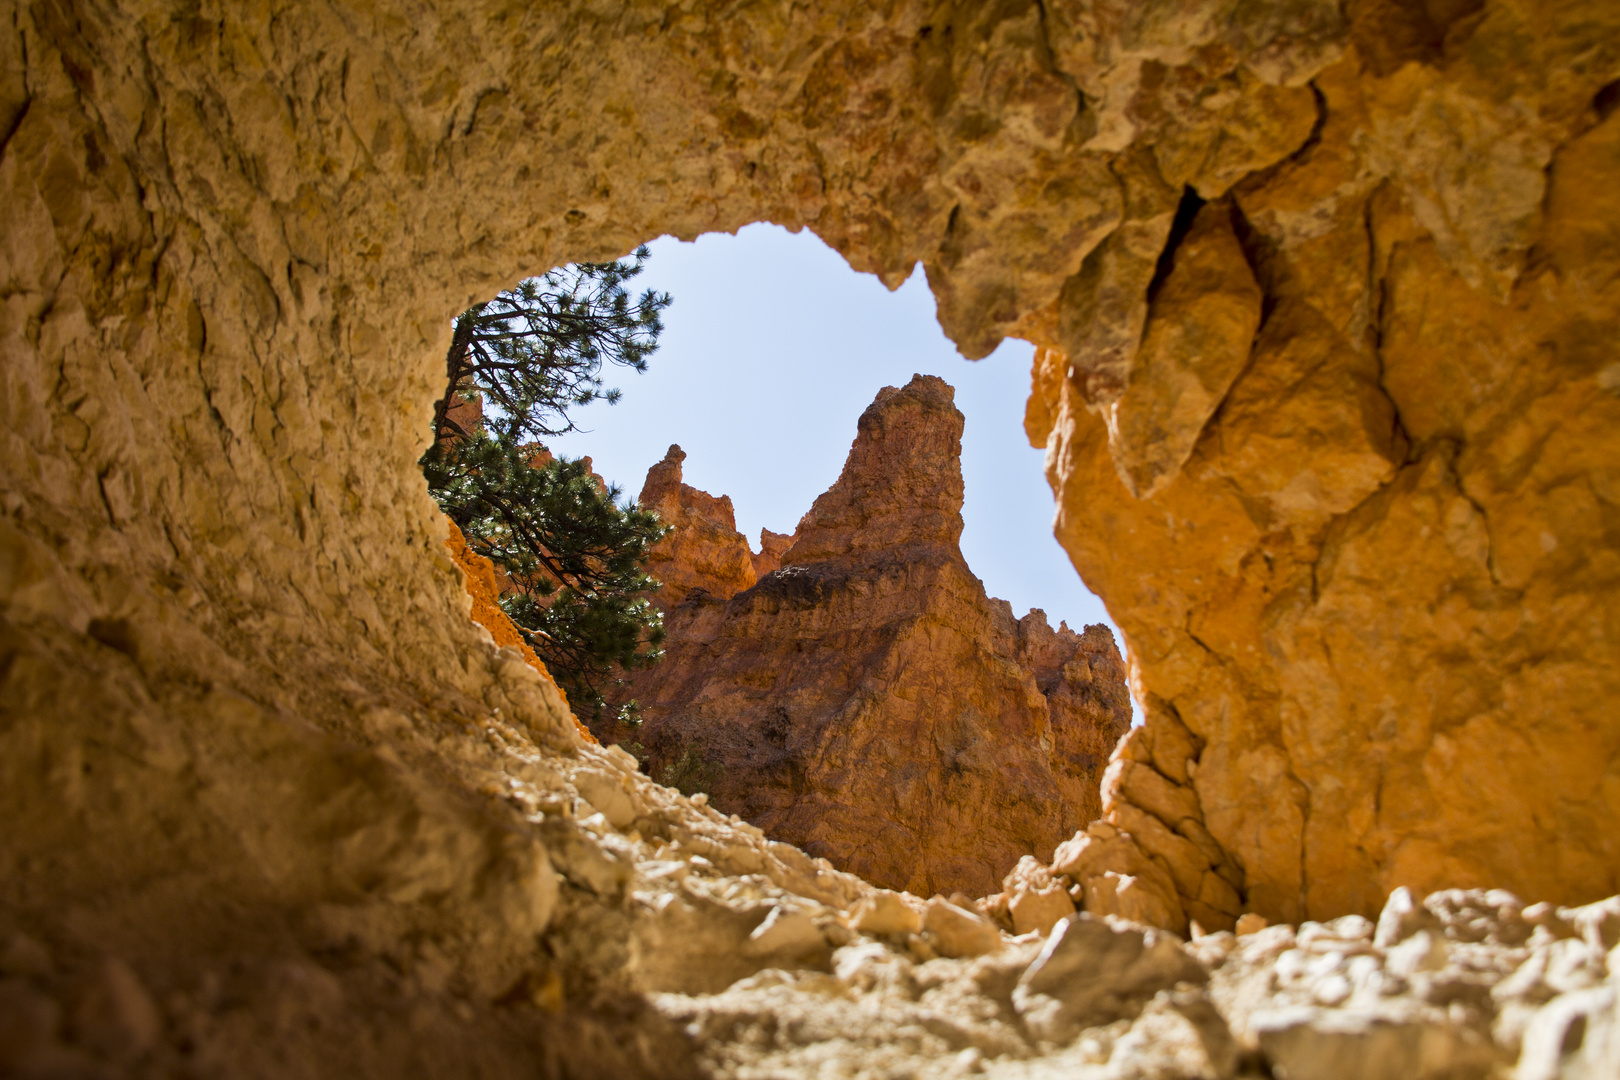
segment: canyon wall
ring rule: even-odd
[[[1620,888],[1620,834],[1606,825],[1620,810],[1620,729],[1612,709],[1620,668],[1608,660],[1618,631],[1620,370],[1611,344],[1620,297],[1620,219],[1613,181],[1620,171],[1612,11],[1485,4],[1435,24],[1388,6],[1357,8],[1346,56],[1312,79],[1314,129],[1292,155],[1236,181],[1157,165],[1170,186],[1124,177],[1149,208],[1136,228],[1173,241],[1153,266],[1104,243],[1091,253],[1075,288],[1088,305],[1128,293],[1132,335],[1116,354],[1078,323],[1037,356],[1027,429],[1047,451],[1062,543],[1123,628],[1147,711],[1147,740],[1188,730],[1201,752],[1159,770],[1243,874],[1249,907],[1285,919],[1374,912],[1394,886],[1495,885],[1583,900]],[[1123,788],[1119,804],[1155,809]]]
[[[1059,537],[1123,630],[1148,724],[1104,802],[1205,827],[1252,913],[1272,918],[1368,914],[1399,884],[1492,884],[1568,904],[1615,892],[1620,801],[1616,575],[1620,392],[1613,351],[1620,286],[1620,8],[1601,0],[1461,2],[838,4],[258,5],[41,0],[0,17],[0,682],[0,892],[7,1004],[33,1020],[40,1053],[157,1055],[155,1067],[234,1076],[272,1052],[282,1075],[724,1073],[808,1032],[904,1058],[891,1026],[776,1024],[795,991],[755,981],[711,1007],[687,997],[833,947],[869,888],[636,776],[632,763],[577,738],[564,705],[523,659],[479,634],[418,469],[454,314],[528,272],[762,220],[813,230],[857,268],[896,286],[922,261],[946,333],[974,358],[1011,333],[1041,345],[1028,423],[1058,493]],[[930,986],[962,993],[961,1025],[911,1043],[947,1076],[961,1053],[1045,1053],[972,1019],[1019,970],[1009,958]],[[1574,984],[1526,977],[1527,1003],[1569,1018]],[[1554,1076],[1567,1032],[1553,1018],[1525,1048]],[[864,957],[839,986],[921,988]],[[941,1000],[894,1007],[933,1033]],[[1168,922],[1186,915],[1178,886],[1156,888]],[[1146,856],[1133,837],[1103,878]]]
[[[1053,630],[1038,610],[1016,620],[1009,604],[989,597],[962,557],[961,415],[952,388],[936,377],[918,375],[904,389],[884,388],[864,414],[841,476],[804,517],[774,571],[754,582],[746,541],[734,528],[731,504],[681,483],[679,447],[650,469],[640,500],[674,526],[649,565],[665,583],[666,656],[628,678],[613,699],[637,702],[641,725],[612,733],[645,759],[651,776],[710,796],[711,804],[875,884],[927,896],[937,893],[991,894],[1023,855],[1049,859],[1054,848],[1100,814],[1099,783],[1107,756],[1131,724],[1124,666],[1107,627]]]

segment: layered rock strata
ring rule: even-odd
[[[1206,929],[1232,930],[1247,908],[1245,873],[1210,834],[1200,803],[1191,790],[1204,747],[1173,715],[1164,715],[1157,724],[1132,730],[1115,748],[1102,781],[1104,820],[1095,821],[1057,849],[1050,870],[1062,881],[1072,899],[1094,915],[1120,915],[1143,923],[1184,929],[1193,924]],[[1008,891],[1007,903],[1018,900],[1018,891]]]
[[[1123,665],[1107,627],[1053,630],[1038,610],[1016,621],[1007,602],[990,599],[961,556],[961,416],[951,387],[933,376],[917,376],[904,389],[884,388],[863,415],[842,475],[805,515],[776,569],[754,584],[746,572],[747,542],[734,530],[731,504],[681,484],[678,447],[650,470],[640,503],[660,510],[675,528],[656,553],[653,573],[676,585],[666,615],[666,658],[628,679],[617,700],[635,700],[643,723],[616,736],[637,746],[653,776],[711,796],[714,805],[878,885],[920,893],[989,893],[1022,855],[1042,855],[1101,813],[1098,784],[1109,753],[1131,722]]]
[[[1170,712],[1203,744],[1185,784],[1253,914],[1290,922],[1374,914],[1392,889],[1495,885],[1573,905],[1617,891],[1616,483],[1620,402],[1612,349],[1620,295],[1620,12],[1611,2],[1285,3],[706,6],[285,5],[225,10],[176,2],[51,0],[5,8],[0,49],[0,846],[6,1026],[52,1070],[333,1076],[740,1073],[783,1046],[782,1072],[818,1072],[833,1054],[947,1075],[990,1066],[1024,1073],[1091,1044],[976,1043],[1011,973],[955,959],[754,978],[715,997],[658,998],[690,968],[708,981],[792,966],[864,889],[638,778],[627,762],[585,744],[534,669],[477,632],[419,472],[453,315],[528,272],[759,220],[812,229],[858,268],[897,285],[922,260],[947,334],[974,357],[1011,332],[1042,345],[1028,427],[1047,452],[1063,544],[1125,631],[1154,746]],[[1545,997],[1516,1052],[1522,1076],[1611,1075],[1596,965],[1550,951],[1523,1004]],[[1434,1007],[1496,1009],[1473,977],[1431,983]],[[1422,1046],[1449,1021],[1422,1010],[1399,1037]],[[811,993],[840,1024],[796,1026]],[[1162,1076],[1223,1071],[1191,1058],[1153,1066]],[[1146,1028],[1109,1070],[1157,1045]],[[1327,1046],[1359,1037],[1334,1015]],[[1352,989],[1364,956],[1340,949]]]

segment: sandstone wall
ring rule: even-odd
[[[1099,782],[1109,754],[1131,723],[1124,664],[1106,626],[1053,630],[1039,610],[1015,621],[1010,604],[989,597],[959,552],[964,491],[960,459],[964,416],[953,406],[954,390],[935,376],[917,376],[904,388],[885,387],[862,416],[843,474],[805,516],[780,559],[785,565],[757,582],[736,570],[749,564],[747,542],[733,529],[731,504],[681,483],[679,448],[650,469],[640,503],[657,509],[675,529],[659,546],[653,569],[667,584],[656,596],[666,608],[666,655],[658,665],[635,672],[612,696],[637,703],[640,726],[617,725],[602,737],[635,747],[653,777],[710,796],[713,805],[875,884],[920,894],[991,894],[1022,856],[1049,859],[1054,848],[1101,813]]]
[[[275,1047],[293,1074],[434,1072],[420,1045],[487,1075],[559,1068],[682,1072],[681,1041],[631,1005],[631,991],[726,980],[772,962],[813,921],[852,904],[860,888],[636,779],[626,762],[576,742],[564,707],[523,661],[477,635],[417,469],[453,314],[529,271],[763,219],[813,229],[859,268],[895,285],[922,259],[947,333],[974,357],[1013,332],[1045,346],[1030,415],[1059,494],[1059,535],[1126,633],[1155,741],[1172,710],[1203,745],[1181,789],[1245,881],[1246,905],[1271,916],[1371,910],[1394,884],[1493,882],[1565,902],[1615,891],[1617,780],[1615,271],[1620,11],[1605,2],[1176,4],[828,5],[242,5],[43,0],[0,17],[0,596],[5,662],[0,668],[0,896],[6,920],[46,939],[62,979],[118,953],[165,1003],[166,1047]],[[678,838],[708,866],[679,890],[632,871]],[[559,1009],[566,1041],[543,1038],[552,1011],[498,1012],[496,998]]]
[[[468,614],[472,621],[485,629],[496,647],[514,650],[532,668],[539,674],[541,681],[566,702],[566,695],[556,684],[549,671],[499,604],[503,590],[496,566],[491,560],[473,551],[458,527],[452,521],[447,523],[449,535],[445,543],[455,566],[462,572],[466,589],[472,603]],[[595,741],[588,729],[575,718],[574,725],[581,737],[591,741]]]
[[[1487,4],[1440,26],[1387,8],[1362,10],[1345,57],[1314,77],[1316,128],[1290,157],[1233,184],[1188,177],[1203,197],[1180,244],[1151,270],[1097,248],[1081,276],[1088,297],[1157,275],[1132,308],[1145,329],[1123,392],[1112,388],[1099,339],[1079,327],[1037,358],[1028,433],[1047,450],[1062,543],[1124,629],[1153,732],[1189,728],[1203,754],[1167,773],[1245,878],[1247,905],[1276,918],[1372,913],[1393,887],[1497,884],[1587,900],[1620,886],[1620,835],[1606,825],[1620,809],[1620,730],[1612,710],[1620,669],[1607,660],[1617,627],[1617,379],[1614,353],[1620,236],[1613,181],[1620,167],[1611,13]],[[1156,212],[1161,234],[1175,199],[1166,192]]]

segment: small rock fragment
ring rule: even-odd
[[[1008,906],[1015,934],[1034,932],[1046,934],[1062,919],[1075,913],[1075,906],[1063,886],[1055,884],[1047,889],[1022,888],[1013,894]]]
[[[852,915],[851,925],[857,932],[870,935],[909,934],[917,932],[921,926],[921,920],[915,911],[905,903],[899,894],[889,890],[876,890],[857,904]]]
[[[70,1013],[71,1028],[76,1040],[115,1060],[130,1060],[138,1057],[154,1048],[161,1030],[161,1019],[155,1004],[138,977],[123,961],[107,957],[79,985]]]
[[[1170,1077],[1203,1080],[1225,1080],[1235,1074],[1239,1050],[1224,1020],[1201,991],[1162,991],[1151,1000],[1127,1032],[1111,1047],[1111,1072],[1134,1077]]]
[[[1584,938],[1593,946],[1605,951],[1620,945],[1620,895],[1577,908],[1561,908],[1559,913]]]
[[[1448,952],[1444,941],[1438,934],[1428,930],[1423,930],[1387,951],[1386,970],[1403,977],[1408,977],[1419,972],[1442,970],[1446,965]]]
[[[1515,1080],[1605,1080],[1620,1075],[1620,994],[1613,985],[1562,994],[1534,1014],[1525,1032]]]
[[[968,912],[938,896],[927,902],[922,920],[922,928],[931,935],[936,949],[945,956],[956,958],[974,957],[997,951],[1001,948],[1000,932],[986,919]]]
[[[1053,930],[1040,954],[1020,978],[1012,1002],[1035,1037],[1055,1045],[1069,1042],[1085,1028],[1136,1016],[1153,995],[1182,981],[1203,983],[1208,977],[1203,968],[1180,948],[1174,937],[1161,931],[1116,925],[1083,913],[1062,920]]]
[[[1294,1007],[1256,1013],[1250,1024],[1277,1080],[1433,1080],[1488,1076],[1496,1058],[1495,1050],[1476,1032],[1468,1028],[1366,1015],[1347,1010]]]
[[[798,957],[825,947],[825,940],[808,912],[776,905],[762,923],[753,930],[744,948],[745,954],[753,956],[774,955]]]
[[[1380,915],[1374,935],[1374,944],[1381,948],[1390,948],[1423,928],[1437,928],[1439,924],[1429,911],[1418,903],[1410,889],[1405,886],[1401,886],[1392,891]]]
[[[581,769],[572,778],[581,796],[603,815],[614,828],[622,830],[631,825],[637,818],[637,810],[623,783],[616,777],[604,770],[590,769]]]

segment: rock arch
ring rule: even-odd
[[[1239,872],[1243,905],[1276,919],[1371,913],[1394,886],[1499,885],[1574,903],[1620,890],[1617,553],[1620,549],[1620,373],[1611,351],[1620,294],[1618,12],[1605,3],[1432,5],[1036,3],[671,6],[620,4],[224,8],[41,0],[0,29],[0,188],[4,193],[4,515],[0,527],[7,642],[3,865],[8,905],[35,913],[101,896],[107,932],[134,950],[176,948],[203,892],[290,934],[317,908],[337,939],[391,940],[479,915],[522,935],[549,918],[546,846],[511,826],[474,781],[441,782],[429,752],[395,766],[353,748],[386,746],[400,725],[494,709],[560,750],[574,744],[557,696],[457,617],[463,603],[415,465],[452,312],[527,271],[762,219],[814,230],[858,268],[896,285],[921,260],[948,334],[972,357],[1013,333],[1039,344],[1028,422],[1058,496],[1058,536],[1124,628],[1150,719],[1116,769],[1109,814],[1195,822],[1205,858]],[[462,944],[477,979],[510,980],[508,957],[470,936]],[[393,841],[343,846],[378,820],[398,827]],[[1206,900],[1181,883],[1165,903],[1184,914]],[[381,889],[390,899],[363,917],[343,905]]]

